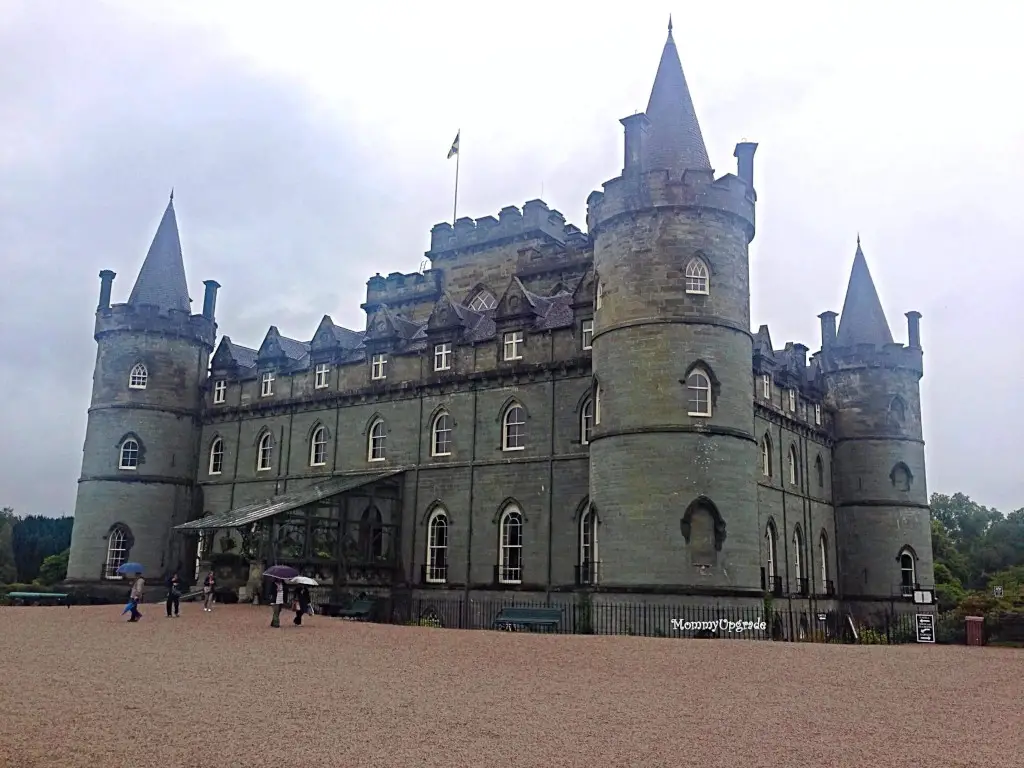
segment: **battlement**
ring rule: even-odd
[[[487,216],[477,219],[461,218],[456,221],[454,227],[448,223],[436,224],[431,230],[431,246],[426,255],[431,258],[454,251],[478,247],[516,238],[537,237],[560,244],[579,241],[587,236],[577,227],[566,223],[564,215],[538,199],[525,202],[521,210],[515,206],[508,206],[499,211],[498,218]]]
[[[859,368],[877,368],[893,370],[902,370],[916,374],[920,378],[923,374],[923,351],[919,348],[906,346],[900,343],[892,343],[879,346],[872,344],[860,344],[852,346],[831,346],[817,356],[824,374]]]
[[[753,240],[754,232],[756,196],[752,187],[735,174],[727,174],[715,180],[713,171],[689,170],[675,178],[666,170],[654,170],[624,175],[606,182],[603,186],[604,192],[594,191],[587,199],[588,208],[587,221],[588,229],[593,234],[606,222],[622,214],[657,208],[688,207],[717,210],[734,216],[743,221],[748,230],[748,238]]]
[[[371,311],[381,304],[396,306],[403,303],[429,300],[434,301],[441,296],[442,288],[442,273],[438,270],[429,269],[421,273],[417,272],[407,274],[392,272],[385,278],[378,273],[367,281],[366,303],[361,307],[367,311]]]
[[[116,332],[133,331],[166,335],[195,340],[212,350],[216,334],[216,323],[201,314],[191,314],[187,312],[173,309],[161,311],[159,307],[151,305],[143,305],[118,304],[97,310],[94,336],[97,341],[104,335]]]

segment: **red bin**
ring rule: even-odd
[[[983,617],[974,616],[970,616],[966,618],[966,644],[969,646],[979,646],[983,645]]]

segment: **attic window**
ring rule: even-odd
[[[318,364],[315,369],[315,380],[314,385],[315,389],[327,388],[328,384],[328,378],[330,367],[328,364]]]
[[[261,397],[268,397],[274,395],[274,386],[275,376],[273,372],[267,372],[263,374],[261,382]]]
[[[796,411],[796,389],[788,389],[788,406],[790,411]]]
[[[763,397],[770,400],[772,392],[771,389],[771,378],[770,374],[764,374],[762,377],[762,387]]]
[[[372,356],[371,363],[371,380],[384,380],[386,377],[386,369],[387,359],[385,354],[376,354]]]
[[[582,346],[582,350],[592,350],[593,332],[593,319],[582,320],[581,334]]]
[[[222,380],[219,380],[214,383],[213,398],[213,404],[223,404],[226,400],[226,381]]]
[[[481,289],[473,298],[468,305],[470,309],[479,312],[490,310],[496,307],[497,303],[495,296],[485,289]]]
[[[816,425],[821,425],[822,418],[821,417],[821,404],[814,404],[814,421]]]
[[[524,331],[513,331],[504,334],[503,340],[504,352],[504,361],[510,361],[523,359],[522,348],[524,340]]]

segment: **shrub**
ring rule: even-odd
[[[888,639],[885,633],[870,627],[865,627],[859,630],[859,643],[867,645],[877,645],[888,644]]]

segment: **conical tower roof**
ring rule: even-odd
[[[893,343],[893,339],[858,237],[856,251],[836,339],[837,346],[850,346],[867,343],[878,345]]]
[[[675,177],[685,170],[711,170],[711,165],[672,33],[672,22],[670,16],[667,37],[646,111],[646,115],[650,121],[649,134],[644,153],[644,167],[650,170],[669,169]]]
[[[173,202],[173,193],[160,222],[149,250],[128,300],[128,305],[156,305],[162,313],[172,309],[191,312],[191,301],[189,297],[181,247]]]

